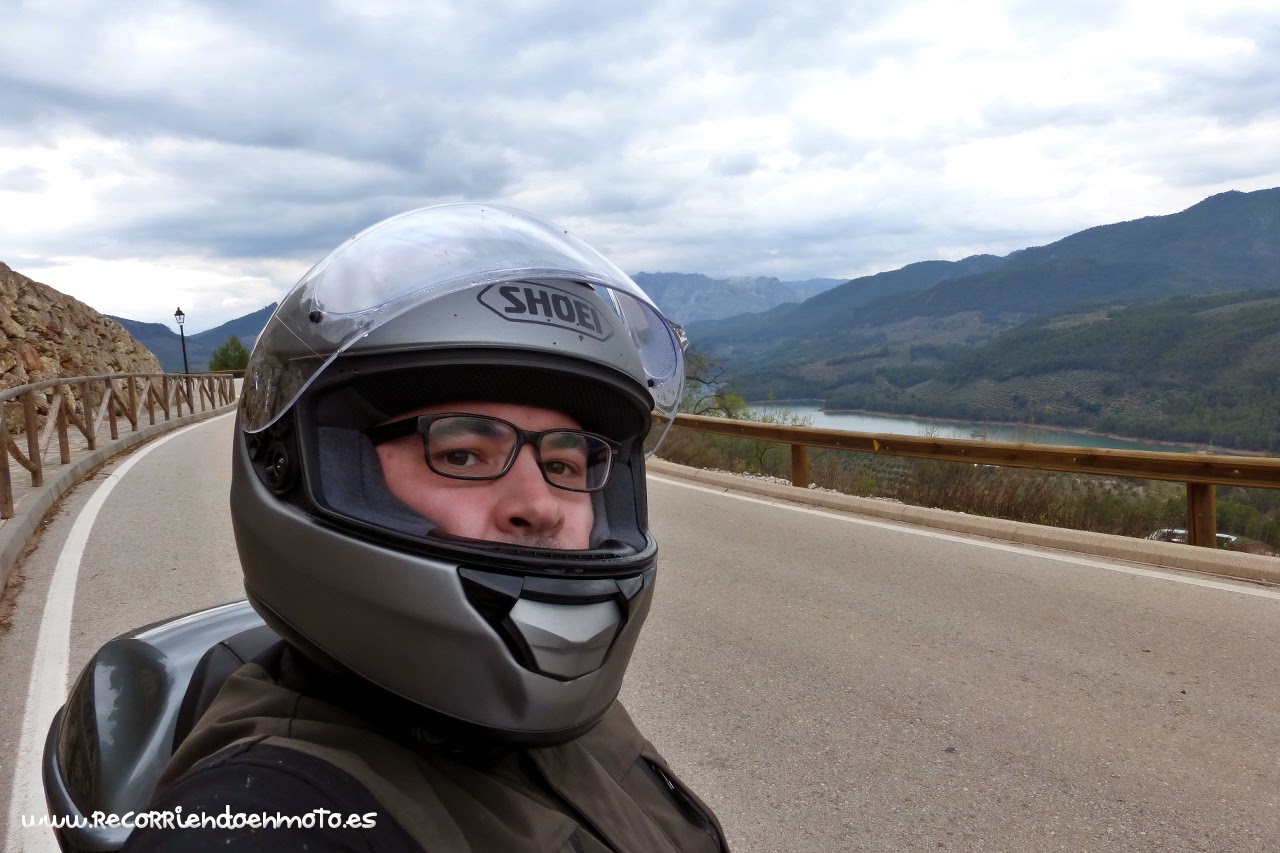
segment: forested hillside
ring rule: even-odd
[[[691,339],[708,348],[749,342],[772,344],[904,321],[916,317],[942,317],[975,310],[986,317],[1042,314],[1083,303],[1126,304],[1155,301],[1177,295],[1275,288],[1280,286],[1280,192],[1279,188],[1248,193],[1230,192],[1211,197],[1179,213],[1096,227],[1044,246],[1025,249],[1004,257],[976,256],[957,262],[929,261],[848,282],[796,306],[785,306],[768,313],[688,325]]]
[[[978,255],[958,261],[928,261],[911,264],[900,269],[858,278],[806,300],[800,304],[783,304],[765,312],[740,314],[714,322],[689,323],[686,328],[691,337],[704,347],[710,347],[787,339],[829,329],[864,325],[860,320],[867,306],[882,299],[890,304],[895,297],[932,288],[944,281],[959,279],[1000,268],[1007,259],[988,255]]]
[[[1210,443],[1222,448],[1280,450],[1280,296],[1270,293],[1244,293],[1173,299],[1151,305],[1059,314],[1036,320],[976,347],[927,348],[918,362],[900,366],[872,364],[865,370],[848,372],[845,383],[827,395],[826,406],[960,418],[1063,425],[1164,440]]]
[[[850,282],[800,304],[687,327],[693,346],[719,363],[746,399],[820,398],[828,407],[1091,428],[1144,438],[1212,443],[1221,447],[1280,450],[1280,296],[1280,189],[1216,195],[1180,213],[1093,228],[1054,243],[1001,257],[977,256],[956,263],[932,262]]]

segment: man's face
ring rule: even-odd
[[[381,443],[376,447],[385,481],[396,498],[437,524],[443,532],[457,536],[547,548],[588,549],[593,519],[591,495],[553,487],[543,478],[533,445],[522,446],[509,472],[495,480],[464,480],[437,475],[426,463],[422,436],[413,435]],[[567,415],[551,410],[517,404],[474,402],[422,407],[397,416],[396,420],[413,416],[454,412],[496,417],[532,432],[561,428],[578,429],[581,425]]]

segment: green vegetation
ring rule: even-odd
[[[1143,537],[1161,528],[1186,527],[1186,490],[1182,484],[891,457],[811,448],[809,452],[810,476],[813,485],[853,495],[888,498],[910,504],[1065,528]],[[791,479],[790,447],[785,444],[702,433],[673,428],[662,446],[661,457],[677,463],[708,469]],[[686,395],[681,411],[775,424],[808,426],[811,422],[779,404],[751,410],[726,379],[722,364],[715,358],[691,349],[686,362]],[[1234,549],[1280,555],[1280,491],[1218,487],[1217,492],[1217,530],[1238,537]],[[1206,311],[1222,317],[1233,312],[1220,310],[1238,304],[1254,315],[1261,309],[1257,304],[1232,302],[1224,297]],[[1064,329],[1074,324],[1070,318],[1057,326]]]
[[[1226,450],[1280,450],[1280,298],[1270,291],[1183,298],[1101,311],[1059,313],[1033,321],[934,367],[907,365],[881,367],[827,393],[826,406],[956,418],[1060,425],[1160,440],[1202,443]]]
[[[232,335],[224,344],[216,348],[211,355],[209,362],[209,371],[225,371],[242,370],[246,368],[249,360],[250,354],[237,336]]]
[[[1051,526],[1144,538],[1157,529],[1186,526],[1186,493],[1182,484],[1046,472],[810,449],[810,477],[816,486],[854,495],[887,498],[910,504]],[[672,462],[709,469],[791,478],[789,446],[674,429],[662,446],[661,457]],[[1217,494],[1217,530],[1239,537],[1233,549],[1268,554],[1280,553],[1280,491],[1220,487]],[[762,421],[787,424],[796,420],[784,409],[775,409]]]
[[[722,363],[691,347],[685,354],[685,393],[680,405],[679,411],[689,414],[715,416],[736,419],[746,418],[747,404],[743,398],[732,391],[732,385],[725,376]]]

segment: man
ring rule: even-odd
[[[549,548],[587,550],[594,514],[588,492],[583,489],[590,466],[591,438],[582,438],[575,432],[563,432],[559,444],[551,443],[542,459],[533,445],[523,445],[513,459],[508,456],[514,434],[504,423],[529,432],[581,429],[576,421],[558,412],[526,406],[489,402],[439,405],[421,408],[392,423],[418,422],[419,417],[439,416],[424,432],[396,437],[377,444],[380,466],[389,489],[401,501],[455,536]],[[494,472],[505,461],[512,463],[499,480],[470,479]],[[612,453],[611,446],[599,441],[594,449],[601,455]],[[460,410],[476,417],[443,419]],[[423,438],[431,438],[432,447],[424,453]]]
[[[153,808],[209,813],[305,815],[327,810],[311,828],[138,831],[130,849],[726,851],[723,833],[710,810],[683,786],[615,700],[655,586],[656,545],[647,528],[644,447],[655,419],[665,427],[679,402],[683,380],[681,333],[621,271],[569,233],[521,212],[496,206],[448,205],[411,212],[376,225],[334,250],[286,296],[257,343],[245,379],[233,455],[232,514],[249,600],[283,641],[230,677],[174,756],[157,789]]]

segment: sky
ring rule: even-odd
[[[924,260],[1007,253],[1101,224],[1177,212],[1216,192],[1280,187],[1280,3],[1227,0],[1102,0],[985,2],[981,0],[612,2],[399,0],[116,3],[0,0],[0,262],[109,314],[171,325],[180,305],[194,334],[277,301],[306,270],[346,238],[388,215],[429,204],[468,200],[515,205],[555,221],[597,247],[626,271],[850,279]]]

